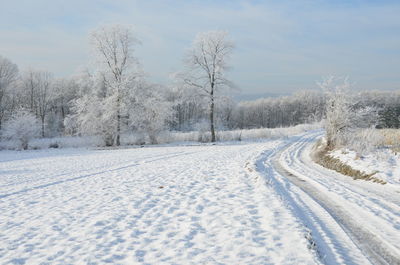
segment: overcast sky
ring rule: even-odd
[[[115,23],[132,25],[142,44],[136,50],[136,54],[152,82],[167,83],[170,74],[181,69],[183,56],[198,31],[227,30],[236,47],[231,63],[231,78],[241,89],[244,94],[255,94],[272,93],[285,94],[301,89],[311,89],[316,87],[315,82],[328,75],[349,76],[357,89],[400,89],[400,0],[284,0],[280,1],[244,0],[101,0],[94,1],[86,0],[0,0],[0,54],[18,64],[21,70],[31,67],[51,71],[58,77],[68,77],[90,62],[89,32],[100,25]]]

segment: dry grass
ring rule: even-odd
[[[400,151],[400,129],[380,129],[379,131],[382,136],[382,146],[386,146],[390,147],[393,150],[397,149],[397,151]]]
[[[316,145],[314,149],[312,157],[314,161],[322,166],[335,171],[344,175],[349,176],[356,180],[360,179],[363,180],[375,182],[375,183],[386,184],[386,182],[373,176],[376,172],[370,174],[354,169],[348,165],[344,163],[338,159],[328,155],[329,150],[323,144],[320,140]]]
[[[400,129],[363,129],[358,131],[348,145],[348,148],[352,149],[357,152],[363,153],[364,152],[369,152],[377,148],[384,148],[391,149],[393,152],[398,153],[400,152]]]
[[[381,145],[389,148],[396,154],[400,153],[400,129],[381,129],[379,131],[383,137]]]

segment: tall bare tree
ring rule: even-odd
[[[22,82],[24,91],[25,89],[26,99],[26,103],[29,107],[32,112],[36,114],[37,114],[36,98],[36,94],[38,85],[38,72],[32,69],[27,70],[22,76]]]
[[[102,27],[92,33],[92,43],[95,51],[101,64],[101,68],[100,70],[104,76],[104,80],[107,87],[106,97],[113,97],[110,98],[113,102],[110,112],[115,112],[115,118],[116,122],[115,127],[115,140],[114,142],[117,146],[120,145],[121,126],[121,120],[122,116],[121,111],[124,91],[126,91],[132,83],[132,81],[135,77],[134,69],[136,65],[136,60],[133,56],[134,50],[134,45],[139,43],[138,39],[137,39],[130,28],[119,25],[113,25]]]
[[[225,76],[226,70],[229,68],[227,62],[231,55],[234,47],[233,43],[228,38],[228,33],[224,31],[211,31],[207,32],[199,33],[195,39],[190,50],[185,59],[187,69],[182,76],[185,84],[198,90],[200,96],[204,96],[207,97],[209,104],[209,114],[211,138],[212,143],[216,141],[215,130],[215,112],[216,92],[218,92],[224,88],[232,88],[233,84]]]
[[[13,63],[9,60],[8,59],[1,56],[0,57],[0,127],[1,129],[1,125],[5,112],[6,108],[5,107],[5,102],[4,102],[9,91],[8,90],[11,84],[17,80],[18,74],[18,69],[17,65]]]
[[[38,72],[37,75],[38,80],[37,95],[37,113],[40,119],[41,123],[41,136],[44,137],[45,135],[45,121],[53,95],[52,86],[53,78],[51,73],[47,72]]]
[[[53,99],[54,95],[54,82],[53,77],[51,73],[46,71],[40,71],[31,69],[23,74],[22,79],[22,84],[24,91],[25,97],[25,106],[31,110],[41,122],[41,136],[44,137],[45,135],[45,126],[46,118],[49,113],[50,104]]]

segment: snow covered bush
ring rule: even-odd
[[[38,137],[40,133],[40,125],[36,117],[31,113],[25,110],[19,110],[14,114],[10,120],[6,122],[2,135],[6,139],[15,141],[18,146],[17,147],[25,150],[29,148],[28,147],[29,141],[36,137]]]
[[[327,96],[326,105],[326,114],[325,125],[327,145],[328,150],[336,147],[348,145],[354,143],[355,139],[360,146],[368,144],[369,139],[363,137],[359,138],[359,130],[366,128],[373,128],[378,122],[378,112],[376,108],[357,104],[355,96],[349,92],[350,85],[347,79],[343,79],[332,77],[330,77],[318,85],[326,91]]]
[[[349,98],[349,91],[348,93],[349,85],[347,79],[339,80],[333,77],[329,77],[319,84],[320,87],[325,90],[327,95],[326,108],[326,116],[325,125],[327,145],[328,148],[332,148],[337,145],[341,142],[348,132],[351,126],[351,102]]]
[[[211,140],[211,134],[208,130],[209,123],[207,121],[203,120],[194,125],[195,130],[198,132],[197,141],[200,142],[210,142]]]

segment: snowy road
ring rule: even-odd
[[[391,184],[383,185],[360,180],[357,181],[324,168],[312,162],[310,155],[312,144],[321,133],[317,133],[301,137],[286,149],[282,151],[275,157],[274,166],[285,178],[312,198],[318,203],[317,207],[322,209],[312,211],[315,218],[325,225],[329,222],[323,219],[323,214],[329,213],[329,221],[340,225],[347,234],[374,264],[400,264],[400,186]],[[305,201],[303,196],[298,205],[303,212],[313,204]],[[318,221],[311,225],[314,231],[319,229]],[[337,245],[341,245],[343,241],[339,240]],[[300,193],[296,192],[296,196]]]
[[[0,264],[264,264],[364,264],[375,263],[367,249],[354,236],[324,205],[314,200],[314,196],[289,177],[286,171],[291,170],[294,175],[303,174],[301,182],[309,183],[313,190],[322,191],[326,200],[336,202],[337,206],[373,233],[394,257],[399,257],[396,241],[399,236],[400,223],[397,187],[393,186],[375,188],[377,184],[360,183],[344,178],[336,178],[330,172],[323,182],[325,171],[307,160],[306,153],[310,142],[319,136],[319,132],[282,140],[263,142],[202,146],[152,147],[147,148],[116,150],[50,150],[19,152],[0,152]]]

